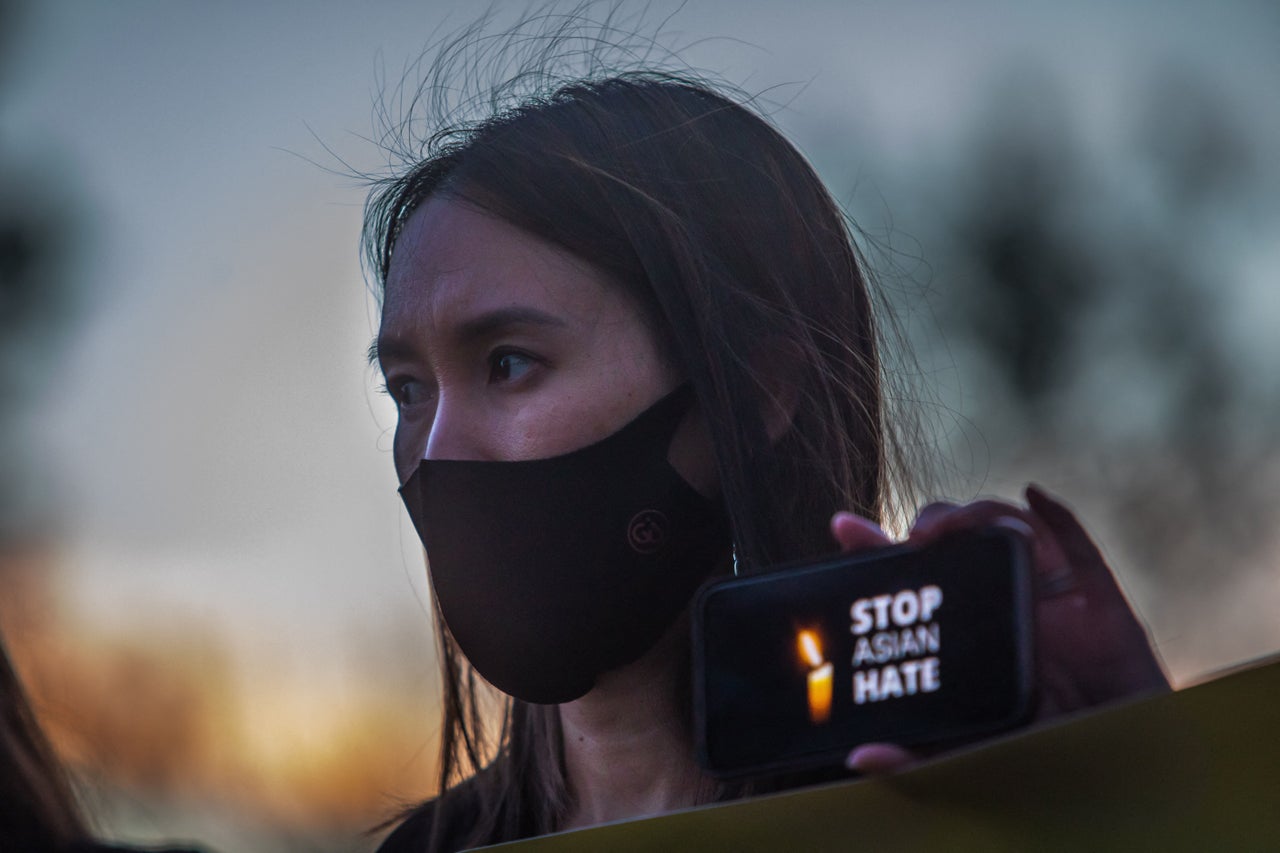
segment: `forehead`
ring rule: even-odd
[[[428,200],[406,220],[393,253],[387,277],[382,316],[382,335],[413,334],[453,322],[470,315],[522,305],[533,305],[583,320],[606,303],[626,303],[627,310],[634,312],[625,291],[589,264],[565,251],[468,204],[443,196]]]

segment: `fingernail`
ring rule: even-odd
[[[859,746],[850,752],[845,761],[846,768],[866,775],[883,774],[903,769],[911,763],[912,757],[910,753],[896,745],[871,743]]]
[[[848,511],[839,511],[833,516],[832,523],[833,526],[839,523],[842,519],[847,518],[861,527],[874,532],[883,537],[888,538],[881,526],[872,520]]]
[[[1008,529],[1029,539],[1034,538],[1034,531],[1030,525],[1020,519],[1012,517],[1002,517],[997,519],[993,522],[993,526]]]
[[[872,753],[872,749],[866,746],[861,746],[854,749],[847,757],[845,763],[846,769],[851,770],[860,770],[863,763],[870,753]]]

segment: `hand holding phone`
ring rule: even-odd
[[[896,546],[868,553],[848,554],[710,584],[699,593],[693,608],[695,732],[700,762],[713,774],[727,776],[842,762],[849,749],[863,743],[929,744],[1006,728],[1026,718],[1030,708],[1032,678],[1030,560],[1028,542],[1013,530],[997,527],[952,535],[923,547]]]
[[[966,504],[934,503],[922,509],[907,541],[920,546],[955,533],[997,524],[1019,526],[1031,539],[1035,637],[1035,695],[1032,722],[1047,722],[1063,714],[1136,696],[1169,691],[1170,685],[1144,627],[1130,605],[1101,552],[1068,505],[1033,484],[1026,489],[1026,506],[998,500],[982,500]],[[846,767],[866,773],[889,772],[907,767],[919,754],[890,743],[859,744],[846,758]],[[844,512],[832,516],[832,535],[843,551],[854,552],[892,544],[882,530],[869,520]]]
[[[1033,592],[1035,597],[1037,692],[1035,721],[1048,721],[1060,715],[1134,696],[1168,691],[1170,685],[1145,629],[1126,598],[1105,558],[1069,507],[1036,485],[1026,488],[1026,507],[989,499],[962,505],[941,503],[925,506],[913,527],[908,541],[924,544],[959,531],[1014,519],[1026,525],[1032,535]],[[854,534],[841,543],[847,547],[861,547],[867,537]]]

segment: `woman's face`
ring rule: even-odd
[[[564,251],[461,202],[439,197],[428,200],[408,219],[397,242],[388,273],[377,350],[379,362],[399,414],[393,452],[399,480],[406,482],[422,458],[505,461],[544,458],[576,450],[616,431],[682,381],[660,352],[632,297],[598,271]],[[699,418],[690,417],[673,438],[671,461],[694,486],[706,492],[715,490],[708,438]]]

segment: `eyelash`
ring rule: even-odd
[[[524,374],[522,373],[514,379],[501,380],[495,379],[495,375],[500,369],[500,365],[503,360],[514,356],[528,363],[527,371],[541,363],[539,359],[524,351],[508,347],[500,347],[490,352],[487,359],[488,371],[488,379],[491,383],[499,381],[518,381]],[[380,382],[378,386],[378,392],[389,397],[401,408],[418,404],[403,402],[403,395],[407,385],[418,381],[410,378],[397,378]]]
[[[406,378],[401,379],[397,379],[384,381],[379,385],[379,391],[392,399],[398,409],[415,406],[421,404],[409,403],[404,402],[403,397],[406,387],[411,383],[418,381]]]

